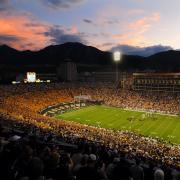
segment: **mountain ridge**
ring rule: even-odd
[[[114,65],[113,58],[113,53],[106,51],[102,51],[92,46],[87,46],[80,43],[69,42],[64,44],[56,45],[51,45],[37,51],[32,51],[28,50],[24,51],[19,51],[6,45],[0,45],[0,65],[12,65],[16,66],[25,65],[41,65],[45,64],[56,65],[54,66],[61,64],[64,60],[70,59],[78,64],[93,65]],[[162,52],[146,57],[135,55],[128,55],[122,54],[122,60],[119,64],[120,68],[129,69],[137,69],[142,70],[151,69],[159,71],[163,70],[164,71],[175,71],[179,70],[180,64],[180,51],[170,50]]]

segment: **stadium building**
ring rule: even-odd
[[[61,79],[67,81],[76,81],[77,79],[77,67],[76,63],[75,63],[70,60],[66,60],[64,63],[60,64],[60,65],[57,69],[57,76]]]
[[[157,91],[161,91],[176,92],[180,92],[180,73],[133,73],[133,89],[136,90],[142,90]]]

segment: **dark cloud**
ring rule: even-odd
[[[25,43],[21,45],[20,43],[19,48],[21,50],[33,50],[34,51],[39,50],[39,48],[34,48],[32,49],[32,47],[36,47],[36,43]]]
[[[104,24],[110,24],[108,25],[117,24],[119,23],[119,20],[115,19],[108,19],[104,21]]]
[[[88,23],[86,24],[91,24],[95,26],[100,26],[109,25],[118,24],[119,22],[119,20],[115,19],[111,19],[113,18],[109,19],[106,19],[100,23],[98,23],[89,19],[83,19],[83,22]]]
[[[131,46],[127,45],[120,45],[113,47],[111,50],[112,52],[118,50],[122,52],[123,54],[132,55],[138,55],[142,56],[147,57],[154,54],[165,51],[170,50],[172,50],[172,47],[169,46],[157,45],[146,47]]]
[[[111,46],[115,43],[110,43],[108,42],[101,45],[103,47],[107,46]]]
[[[22,39],[16,36],[10,35],[0,35],[0,44],[8,44],[13,42],[17,42],[21,40]]]
[[[0,11],[4,11],[8,9],[9,8],[10,0],[0,0]]]
[[[69,34],[65,32],[61,29],[54,27],[52,27],[49,29],[50,30],[44,33],[46,35],[44,36],[50,37],[50,40],[52,44],[62,44],[68,42],[75,42],[86,43],[86,42],[83,38],[81,34]]]
[[[87,23],[92,24],[93,22],[91,20],[87,19],[83,19],[84,22]]]
[[[40,0],[42,3],[51,8],[54,9],[64,8],[64,9],[72,7],[74,5],[79,4],[85,1],[86,0]]]
[[[107,33],[101,32],[100,35],[105,38],[109,37],[109,34]]]
[[[9,2],[9,0],[0,0],[0,5],[4,4],[8,4]]]

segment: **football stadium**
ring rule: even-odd
[[[72,83],[30,83],[22,83],[15,85],[5,85],[1,86],[1,103],[0,107],[1,121],[1,133],[8,138],[9,143],[20,143],[22,148],[26,148],[30,151],[29,143],[40,146],[35,148],[49,147],[49,151],[60,151],[56,148],[60,148],[62,158],[73,158],[65,161],[70,163],[77,154],[86,154],[88,164],[88,155],[93,158],[92,162],[106,159],[104,155],[111,159],[115,159],[119,162],[122,157],[129,161],[127,165],[129,167],[137,161],[153,167],[158,164],[165,172],[172,168],[178,176],[180,149],[180,129],[179,105],[180,97],[177,92],[157,91],[143,91],[131,90],[114,86],[114,83],[109,82],[101,83],[103,82],[90,83],[86,82]],[[47,170],[47,176],[51,177],[51,170]],[[65,176],[61,170],[59,176]],[[67,152],[73,156],[67,157]],[[7,141],[3,141],[5,148]],[[8,162],[5,155],[3,159]],[[114,172],[108,176],[114,176]],[[144,177],[149,174],[144,173]],[[28,146],[22,147],[27,143]],[[7,150],[11,147],[7,146]],[[8,170],[4,169],[5,173]]]
[[[180,25],[179,21],[180,13],[180,0],[169,1],[165,0],[73,0],[0,0],[0,180],[180,180],[180,32]]]

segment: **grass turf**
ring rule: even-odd
[[[55,116],[59,119],[61,119],[78,122],[84,124],[91,125],[99,127],[108,128],[119,130],[129,130],[147,136],[149,136],[161,138],[167,141],[171,141],[173,143],[179,145],[180,143],[180,117],[178,116],[170,116],[166,115],[154,114],[150,117],[147,116],[145,112],[141,112],[135,111],[125,110],[118,108],[103,106],[89,106],[91,107],[86,107],[81,109],[68,112]],[[128,120],[128,119],[134,116],[133,121]]]

